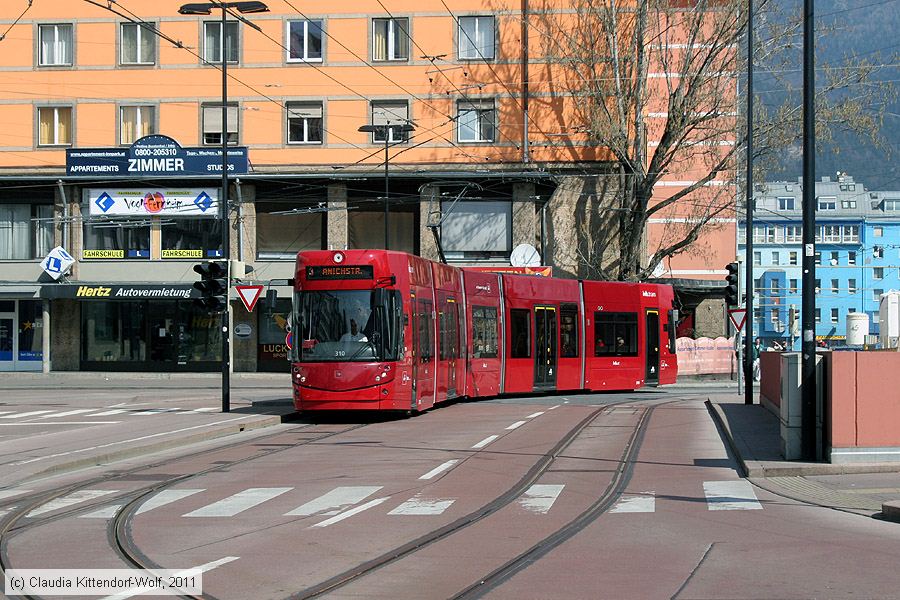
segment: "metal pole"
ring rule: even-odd
[[[384,219],[384,226],[385,250],[389,250],[389,231],[388,227],[389,209],[389,174],[388,170],[389,166],[389,157],[388,159],[389,145],[390,125],[386,124],[384,129],[385,145],[385,163],[384,167],[385,177]]]
[[[745,406],[754,404],[753,356],[752,352],[754,335],[753,320],[753,222],[754,210],[753,187],[753,66],[753,0],[748,0],[747,41],[747,98],[746,187],[746,238],[745,249],[746,281],[745,286],[746,306],[744,348],[744,354],[745,360],[743,361],[745,393]]]
[[[816,357],[814,314],[815,310],[815,212],[816,208],[815,189],[815,156],[814,45],[814,0],[804,0],[803,97],[803,253],[802,325],[801,418],[801,446],[803,458],[808,461],[816,461],[816,428],[817,414],[815,365]]]
[[[220,6],[222,15],[221,20],[221,36],[220,43],[222,74],[222,182],[220,206],[221,214],[222,240],[222,252],[226,267],[225,305],[222,315],[221,333],[222,343],[221,369],[222,373],[222,412],[230,412],[230,259],[230,239],[228,227],[229,223],[228,179],[227,140],[228,130],[226,38],[226,6]]]

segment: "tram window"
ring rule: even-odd
[[[526,309],[510,309],[510,325],[511,329],[510,344],[510,358],[527,358],[531,356],[530,345],[530,334],[531,330],[530,321],[530,311]]]
[[[419,347],[417,353],[421,361],[428,361],[433,357],[432,346],[433,332],[432,313],[432,304],[429,302],[419,302],[418,337],[418,341]]]
[[[443,360],[458,358],[458,341],[459,337],[458,328],[458,316],[455,302],[448,301],[443,307],[440,313],[439,322],[439,358]]]
[[[498,319],[497,308],[493,307],[477,306],[473,306],[473,358],[497,358],[498,340],[497,325]]]
[[[638,356],[638,342],[637,313],[594,312],[595,330],[595,356]]]
[[[560,310],[560,358],[570,358],[578,356],[578,311],[576,305],[568,304],[562,304]]]

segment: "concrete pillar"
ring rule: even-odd
[[[534,185],[530,183],[513,183],[512,229],[512,247],[525,243],[539,247],[540,225],[536,211],[535,192]]]
[[[547,207],[547,219],[546,246],[542,264],[554,267],[554,277],[577,277],[579,273],[579,235],[584,228],[588,217],[584,206],[580,201],[584,183],[581,177],[564,177],[552,195]]]
[[[426,226],[432,220],[437,221],[440,217],[440,190],[439,186],[429,184],[422,187],[420,194],[420,242],[419,244],[420,250],[419,254],[424,258],[436,261],[439,261],[439,256],[435,239],[431,229]],[[430,209],[437,212],[433,215],[429,214]]]
[[[235,257],[249,264],[256,259],[257,253],[256,208],[256,185],[241,182],[240,189],[240,194],[235,194],[235,202],[240,198],[240,203],[236,204],[237,208],[236,219],[236,227],[238,255]]]
[[[347,186],[342,181],[328,184],[327,196],[328,200],[327,227],[327,249],[344,249],[348,248],[349,237],[347,203]]]
[[[80,339],[81,333],[80,304],[77,300],[62,299],[52,300],[51,306],[54,317],[51,323],[52,366],[55,371],[78,371],[80,367]]]
[[[51,357],[50,352],[51,348],[50,321],[50,301],[44,298],[42,301],[42,373],[49,373],[51,369]]]

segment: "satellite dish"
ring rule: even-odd
[[[510,262],[513,267],[531,267],[540,266],[541,260],[539,253],[531,244],[521,244],[514,248],[510,256]]]

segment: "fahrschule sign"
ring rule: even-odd
[[[151,135],[140,138],[127,148],[66,149],[66,172],[68,176],[128,176],[171,176],[176,177],[221,174],[222,170],[221,148],[205,147],[182,147],[173,139],[164,135]],[[248,172],[249,159],[247,147],[228,147],[227,152],[228,174],[244,174]]]

